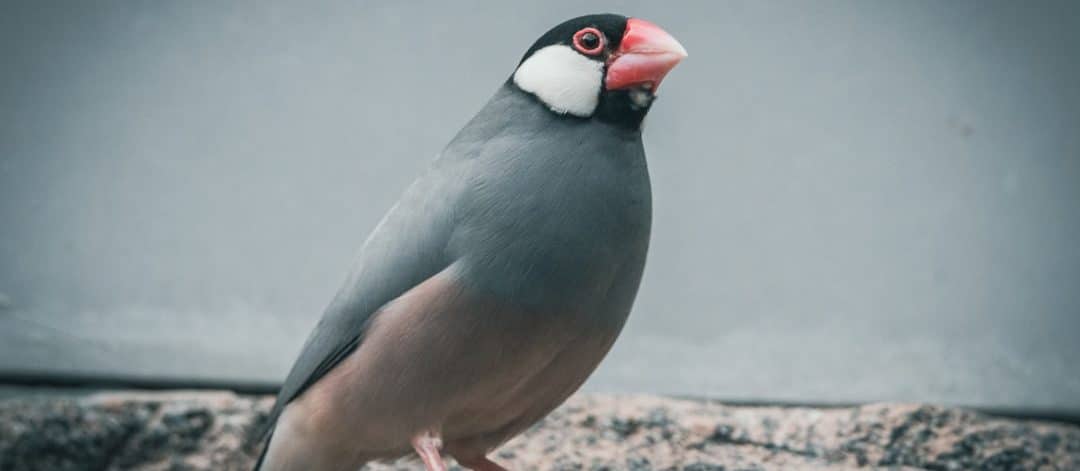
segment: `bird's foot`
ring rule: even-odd
[[[413,438],[411,443],[415,451],[419,456],[425,465],[427,471],[446,471],[446,467],[440,454],[442,443],[440,436],[432,431],[425,431]]]
[[[473,471],[507,471],[506,469],[497,463],[481,455],[477,458],[463,460],[459,459],[458,461],[461,466],[468,468]]]

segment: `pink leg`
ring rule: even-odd
[[[439,451],[442,446],[442,439],[437,435],[429,431],[421,434],[412,439],[411,443],[415,451],[424,463],[427,471],[446,471],[446,467],[440,455]]]
[[[458,460],[459,464],[474,471],[508,471],[500,465],[481,455],[477,458],[465,460]]]

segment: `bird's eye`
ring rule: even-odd
[[[587,27],[576,32],[573,38],[573,46],[580,52],[587,55],[597,55],[603,50],[604,44],[604,37],[600,31],[595,28]]]

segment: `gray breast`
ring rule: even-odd
[[[601,298],[620,269],[644,263],[651,215],[651,202],[648,175],[639,133],[629,134],[590,122],[553,121],[545,124],[542,137],[512,133],[488,140],[481,155],[476,156],[478,172],[470,174],[459,224],[450,244],[455,258],[461,260],[466,280],[476,288],[529,305],[550,307],[552,303],[587,303]]]

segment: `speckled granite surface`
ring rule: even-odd
[[[1064,470],[1080,468],[1080,426],[998,418],[960,409],[904,404],[877,404],[848,408],[793,408],[736,406],[642,395],[580,394],[535,427],[494,452],[491,457],[513,470],[684,470],[689,471],[871,468],[948,470],[971,469],[1033,469]],[[273,401],[270,397],[236,395],[225,392],[175,392],[157,393],[119,392],[84,395],[48,394],[16,394],[0,401],[0,470],[239,470],[249,468],[259,445],[256,433]],[[369,470],[420,469],[416,462],[369,465]]]

